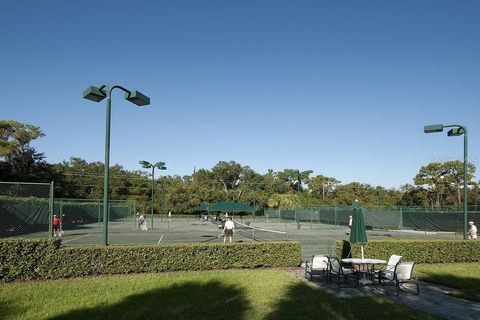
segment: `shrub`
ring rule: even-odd
[[[16,279],[25,280],[36,278],[35,275],[39,264],[46,256],[54,254],[60,247],[60,240],[38,240],[16,239],[0,240],[0,280],[7,281]]]
[[[67,247],[59,248],[59,240],[16,240],[0,240],[0,251],[1,255],[0,280],[4,282],[13,280],[40,279],[51,279],[106,274],[118,274],[171,271],[190,270],[202,270],[240,268],[279,267],[298,266],[301,262],[301,246],[299,242],[268,242],[225,244],[189,244],[159,245],[91,247]]]
[[[403,261],[414,261],[418,263],[443,263],[466,262],[480,262],[480,241],[456,240],[374,240],[367,243],[364,247],[364,255],[370,258],[388,259],[391,254],[401,255]],[[351,245],[348,241],[337,241],[336,246],[337,256],[346,257],[351,251],[351,256],[360,257],[361,253],[360,245],[355,244]]]

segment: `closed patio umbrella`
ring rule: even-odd
[[[358,200],[356,200],[355,205],[353,216],[352,225],[350,236],[350,242],[362,245],[361,246],[361,255],[362,261],[364,258],[364,246],[368,241],[367,237],[362,209]]]

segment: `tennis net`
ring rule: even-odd
[[[236,232],[239,235],[252,239],[256,241],[281,241],[288,240],[288,235],[286,231],[271,230],[267,229],[250,226],[249,224],[245,224],[236,222],[235,224]]]

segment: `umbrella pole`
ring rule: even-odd
[[[361,257],[363,261],[364,259],[364,247],[362,243],[361,248]]]

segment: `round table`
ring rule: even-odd
[[[351,264],[363,266],[367,266],[367,270],[370,270],[370,266],[374,267],[374,265],[379,264],[386,264],[387,262],[386,260],[367,258],[361,259],[363,258],[344,258],[346,259],[341,259],[342,262]],[[363,272],[363,278],[359,280],[359,284],[363,284],[364,285],[373,283],[373,281],[365,277],[365,272]]]

